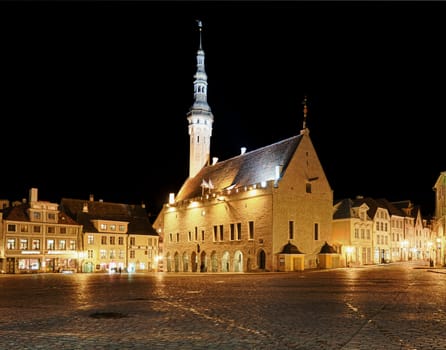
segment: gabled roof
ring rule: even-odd
[[[353,216],[352,206],[353,202],[351,199],[347,198],[346,199],[342,199],[335,202],[334,205],[333,220],[339,219],[343,219],[352,218]]]
[[[420,206],[419,205],[415,205],[409,200],[402,200],[404,201],[392,202],[392,206],[393,205],[399,209],[403,213],[402,216],[409,216],[415,218],[420,210]]]
[[[102,220],[128,222],[128,234],[136,234],[159,235],[153,227],[149,219],[145,208],[141,205],[135,205],[97,201],[63,198],[61,201],[61,209],[77,221],[83,225],[84,232],[98,232],[92,222],[95,220]],[[86,210],[84,212],[84,206]]]
[[[180,201],[201,196],[203,190],[202,186],[203,180],[211,183],[215,191],[223,190],[232,186],[236,188],[276,179],[276,166],[282,166],[282,173],[287,167],[302,138],[302,134],[300,134],[273,144],[257,149],[215,164],[203,167],[195,177],[187,179],[178,193],[175,200]]]
[[[25,203],[16,205],[3,209],[3,220],[31,222],[28,214],[28,210],[30,207],[29,203]],[[76,225],[81,224],[74,220],[62,211],[59,211],[58,216],[58,220],[57,224]]]

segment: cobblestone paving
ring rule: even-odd
[[[446,324],[446,274],[435,274],[426,269],[416,269],[409,265],[390,265],[377,267],[323,271],[307,271],[299,273],[243,274],[158,275],[108,276],[84,275],[0,276],[0,349],[194,349],[368,349],[403,349],[407,350],[446,349],[446,341],[443,335]]]

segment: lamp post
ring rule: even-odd
[[[407,240],[403,240],[401,243],[402,249],[402,261],[406,261],[406,249],[408,245],[408,241]]]
[[[351,254],[353,250],[353,247],[349,246],[346,246],[345,249],[345,255],[346,263],[346,267],[350,267],[351,258]]]

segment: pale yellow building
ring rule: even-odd
[[[81,238],[82,226],[61,211],[58,204],[39,200],[37,187],[29,190],[29,199],[14,203],[10,206],[5,207],[0,215],[0,225],[1,241],[0,260],[1,270],[6,273],[29,273],[70,271],[75,272],[79,270],[79,249],[82,244]]]
[[[159,236],[153,228],[148,216],[144,205],[135,205],[105,202],[101,200],[95,201],[92,194],[88,200],[62,198],[61,209],[82,225],[82,248],[80,254],[81,272],[148,272],[157,271],[158,251]]]

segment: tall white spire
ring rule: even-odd
[[[205,69],[204,59],[205,55],[202,46],[202,22],[198,20],[199,36],[199,47],[197,53],[197,69],[194,78],[194,102],[187,115],[188,125],[188,129],[190,137],[190,152],[189,177],[193,177],[210,161],[210,140],[212,133],[213,115],[207,101],[207,76]]]

